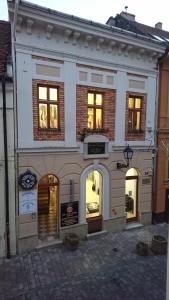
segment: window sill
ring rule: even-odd
[[[94,154],[88,155],[90,154],[85,154],[83,157],[85,160],[90,159],[105,158],[109,158],[109,154]]]
[[[134,135],[139,135],[144,134],[144,131],[142,130],[134,130],[130,131],[127,131],[127,134]]]
[[[50,129],[46,128],[45,129],[39,128],[38,131],[42,133],[51,133],[49,132],[53,133],[58,132],[56,133],[61,133],[61,129],[52,129],[48,128]]]

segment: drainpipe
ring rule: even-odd
[[[7,133],[7,126],[6,107],[6,79],[4,74],[1,78],[2,82],[2,86],[3,104],[3,129],[4,147],[4,152],[5,170],[5,196],[6,212],[5,216],[6,220],[6,248],[7,258],[10,258],[10,237],[9,218],[9,184],[8,179],[9,181],[8,170],[8,152]]]
[[[14,16],[13,25],[13,30],[12,34],[15,41],[16,27],[17,21],[17,17],[19,5],[20,0],[15,0]]]

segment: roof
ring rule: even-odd
[[[0,75],[2,75],[5,70],[5,66],[7,59],[8,56],[11,55],[11,27],[9,22],[3,21],[0,20]]]
[[[160,41],[165,44],[165,43],[169,43],[169,32],[158,28],[149,26],[135,21],[136,20],[131,20],[127,18],[127,13],[125,18],[124,14],[125,15],[126,14],[122,12],[121,14],[117,14],[115,18],[111,17],[108,20],[106,24],[107,24],[118,27],[119,28],[127,30],[137,34],[146,36],[147,37],[152,38],[156,40]]]

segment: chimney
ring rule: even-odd
[[[157,29],[161,29],[162,31],[162,24],[163,23],[159,22],[155,24],[155,28]]]
[[[130,21],[135,21],[135,15],[127,12],[121,12],[120,15]]]

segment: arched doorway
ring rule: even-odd
[[[88,233],[96,232],[102,230],[102,213],[103,195],[103,191],[102,193],[103,188],[102,186],[103,182],[101,173],[96,170],[93,170],[87,175],[86,180],[86,219],[88,223]]]
[[[88,224],[88,233],[91,233],[97,231],[98,231],[98,228],[94,228],[91,232],[89,227],[89,222],[93,223],[93,226],[95,221],[97,222],[100,217],[99,223],[100,221],[101,226],[99,230],[101,230],[103,226],[102,221],[109,220],[110,216],[110,194],[109,177],[109,173],[105,167],[97,162],[93,162],[95,163],[89,166],[82,172],[80,180],[80,224]],[[99,215],[94,217],[88,218],[88,217],[91,212],[91,206],[90,209],[90,213],[87,209],[87,204],[89,198],[89,194],[92,188],[91,183],[91,181],[89,185],[88,182],[94,179],[92,172],[96,172],[97,170],[97,173],[93,173],[97,176],[99,182],[98,182],[97,186],[100,187],[98,196],[100,197],[99,201],[101,201],[100,211],[98,213],[98,207],[96,212],[92,212],[97,214]],[[95,191],[95,196],[97,196],[98,190],[96,188]],[[95,198],[92,199],[98,199],[97,197]],[[95,208],[96,210],[96,205]]]
[[[39,240],[44,241],[49,241],[57,238],[58,232],[58,180],[54,175],[50,174],[49,174],[40,179],[38,186],[38,236]]]
[[[127,222],[133,221],[137,220],[138,216],[138,172],[133,168],[132,168],[128,170],[126,174],[125,189],[125,199],[127,218]]]

